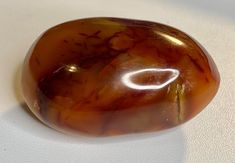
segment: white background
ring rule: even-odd
[[[114,1],[108,0],[50,0],[0,0],[0,163],[42,163],[46,162],[51,163],[68,163],[72,162],[85,163],[92,163],[96,162],[105,163],[222,163],[235,163],[235,1],[231,0],[220,0],[206,1],[200,0],[194,1],[180,0],[176,1],[150,0],[118,0]],[[222,80],[218,94],[205,110],[192,120],[181,126],[167,132],[150,134],[101,139],[81,137],[73,137],[62,134],[48,128],[33,118],[24,108],[23,102],[20,92],[19,81],[20,69],[24,58],[32,42],[44,31],[52,26],[65,21],[81,18],[103,16],[124,17],[149,20],[164,23],[179,28],[197,39],[209,52],[214,59],[220,72]]]

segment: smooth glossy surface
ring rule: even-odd
[[[111,18],[90,18],[65,23],[52,28],[45,32],[32,47],[25,61],[22,79],[23,90],[26,102],[32,111],[41,121],[58,130],[65,132],[76,132],[96,136],[103,136],[163,130],[180,124],[192,118],[208,104],[216,93],[219,85],[219,74],[213,61],[202,47],[185,33],[171,27],[156,23],[135,20]]]

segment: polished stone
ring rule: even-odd
[[[81,133],[96,136],[105,136],[144,132],[157,131],[173,127],[183,123],[195,116],[212,100],[218,89],[220,78],[214,62],[203,47],[186,34],[174,28],[157,23],[136,20],[112,18],[89,18],[63,23],[48,30],[35,42],[25,60],[22,78],[23,91],[26,102],[33,113],[43,122],[51,127],[63,132]]]

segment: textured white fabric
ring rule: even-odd
[[[0,114],[0,163],[12,163],[16,162],[25,163],[68,163],[72,162],[85,163],[178,163],[235,163],[235,157],[235,45],[235,1],[231,0],[223,0],[206,1],[200,0],[196,1],[178,0],[180,1],[132,0],[120,0],[116,1],[102,0],[42,0],[38,1],[30,0],[0,0]],[[164,23],[173,26],[186,32],[198,40],[208,51],[214,59],[220,72],[222,81],[218,94],[205,110],[192,120],[185,124],[170,131],[147,135],[134,136],[106,139],[96,139],[80,137],[73,137],[61,134],[44,126],[27,113],[22,105],[23,101],[20,95],[19,84],[19,75],[21,64],[26,53],[32,42],[45,30],[50,27],[62,22],[74,19],[95,16],[102,16],[125,17],[149,20]]]

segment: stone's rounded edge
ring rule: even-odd
[[[188,35],[195,44],[201,52],[201,54],[205,59],[207,64],[208,64],[212,77],[213,75],[214,81],[214,90],[215,91],[211,92],[211,97],[204,106],[203,106],[201,111],[196,114],[198,114],[206,108],[210,103],[216,95],[218,93],[221,81],[221,78],[219,70],[217,67],[217,66],[214,60],[210,54],[204,46],[197,40],[193,37],[185,33],[187,35]],[[189,121],[191,119],[190,117]],[[192,117],[193,118],[196,116]]]
[[[221,79],[219,69],[218,69],[214,60],[207,50],[206,49],[202,44],[192,37],[191,37],[192,39],[197,45],[202,52],[202,53],[206,55],[206,58],[209,65],[211,71],[214,76],[215,81],[219,82],[218,83],[218,87],[217,91],[218,91]]]
[[[107,19],[113,21],[113,20],[121,23],[125,22],[129,23],[129,21],[134,21],[134,25],[132,22],[132,26],[142,26],[143,25],[147,27],[154,27],[159,25],[174,31],[178,31],[189,39],[198,46],[198,48],[202,50],[202,52],[208,60],[209,65],[213,71],[212,74],[214,74],[216,78],[215,80],[218,80],[217,90],[215,91],[215,95],[218,90],[220,79],[218,70],[213,60],[206,50],[195,39],[180,30],[170,26],[162,24],[149,21],[142,20],[128,19],[123,20],[122,18],[102,17],[93,17],[95,18],[90,17],[92,18],[87,18],[69,21],[55,26],[49,29],[41,35],[39,37],[34,43],[31,47],[25,59],[24,66],[27,70],[26,64],[28,66],[29,62],[30,62],[30,58],[35,47],[40,39],[46,35],[50,30],[55,29],[63,25],[78,21],[89,21],[94,19],[98,20],[99,19]],[[33,98],[37,99],[37,95],[33,95],[29,93],[32,90],[28,90],[26,94],[24,91],[25,96],[25,100],[29,107],[34,110],[33,113],[44,123],[52,128],[54,128],[59,131],[64,132],[68,132],[65,130],[60,128],[53,124],[48,123],[41,115],[39,112],[35,112],[35,108],[40,107],[35,105],[35,103],[32,103],[32,98]],[[31,75],[30,68],[28,67],[28,71],[30,72],[27,72],[29,76]],[[36,91],[37,89],[37,83],[36,86],[32,86]],[[34,80],[33,77],[32,78],[27,80]],[[22,74],[22,78],[29,78],[27,77],[23,77],[23,75]],[[39,82],[35,80],[35,83]],[[25,79],[22,79],[22,83],[23,81]],[[213,97],[212,95],[211,99],[211,101]],[[129,24],[124,24],[127,25],[131,25]],[[23,74],[26,71],[24,70]],[[28,87],[30,87],[30,86],[29,84]],[[208,103],[210,102],[209,100]]]
[[[39,112],[35,112],[37,110],[35,104],[36,106],[37,101],[34,99],[37,99],[37,96],[35,91],[36,89],[36,85],[34,84],[38,81],[33,77],[30,67],[30,59],[35,47],[37,44],[37,43],[45,32],[39,36],[31,45],[23,61],[23,66],[21,74],[21,78],[20,80],[22,89],[21,89],[23,97],[24,100],[29,108],[29,109],[33,114],[36,117],[41,121],[43,122],[43,120]],[[31,87],[30,89],[28,88]],[[34,109],[35,111],[33,111]]]

